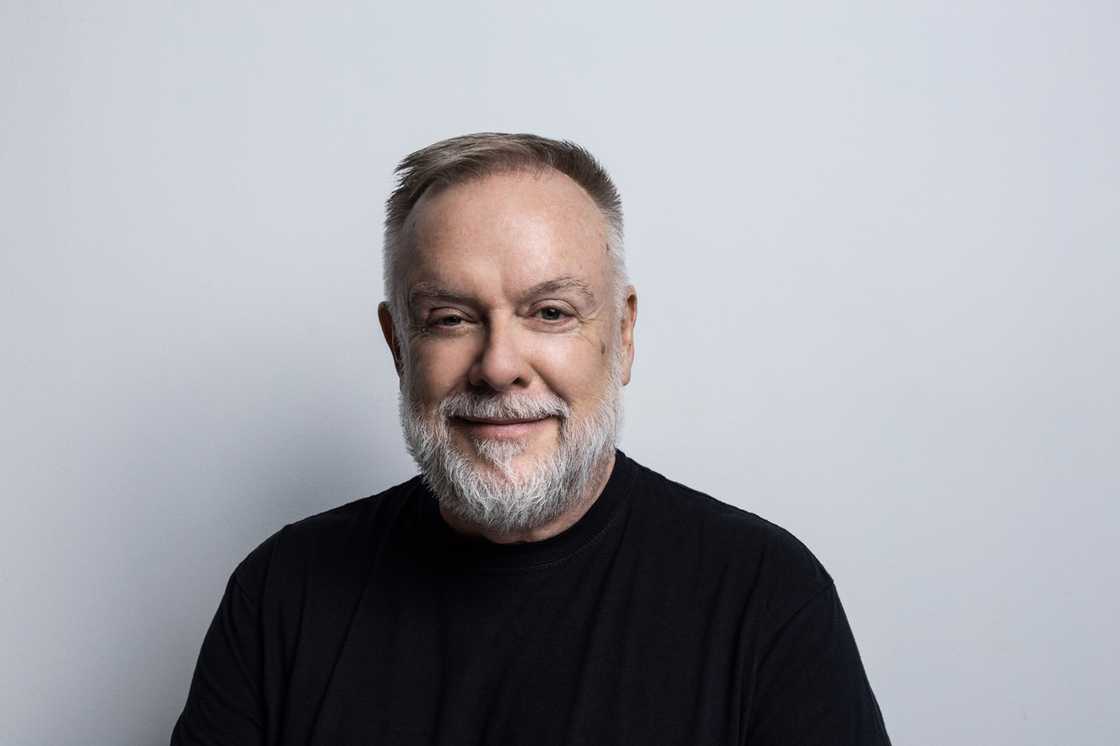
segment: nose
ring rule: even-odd
[[[468,378],[472,386],[489,388],[499,392],[527,387],[532,379],[532,371],[514,324],[505,320],[493,320],[488,324],[483,346],[469,371]]]

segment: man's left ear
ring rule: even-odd
[[[638,301],[635,287],[631,285],[627,288],[620,321],[620,328],[623,360],[622,369],[622,383],[625,385],[629,383],[631,378],[631,373],[635,352],[634,332],[637,318],[638,306]]]
[[[379,322],[386,342],[391,352],[396,372],[400,376],[403,370],[402,355],[400,341],[397,336],[390,308],[387,302],[381,302],[378,307],[378,312]]]

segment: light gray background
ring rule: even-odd
[[[661,472],[787,526],[813,549],[835,576],[895,744],[1096,744],[1117,743],[1118,428],[1120,231],[1120,14],[1115,3],[736,3],[297,3],[265,10],[240,3],[2,2],[0,13],[0,195],[3,477],[0,744],[163,744],[183,703],[198,647],[230,571],[247,551],[286,522],[377,491],[414,473],[398,436],[395,378],[377,326],[381,206],[400,155],[442,137],[477,130],[531,131],[579,140],[605,159],[625,195],[631,271],[640,293],[637,357],[623,448]]]

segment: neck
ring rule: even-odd
[[[457,532],[468,536],[480,536],[494,543],[507,544],[543,541],[560,534],[578,522],[594,504],[602,493],[613,470],[615,459],[615,452],[612,448],[607,457],[601,462],[596,471],[596,476],[589,484],[583,495],[565,512],[543,525],[522,531],[503,533],[470,522],[450,514],[440,505],[440,513],[447,525]]]

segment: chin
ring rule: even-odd
[[[542,460],[542,456],[533,453],[539,449],[532,448],[530,443],[524,440],[492,439],[471,439],[465,453],[476,469],[503,477],[508,481],[515,482],[520,481],[536,470]]]

